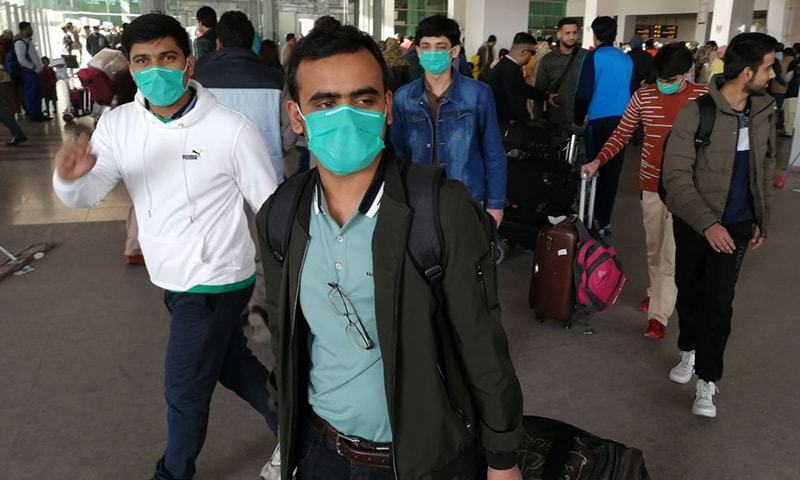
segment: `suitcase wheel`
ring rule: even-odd
[[[67,112],[65,112],[62,116],[62,118],[65,122],[70,123],[74,118],[74,117],[71,113]]]

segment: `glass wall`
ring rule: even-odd
[[[436,14],[442,14],[447,15],[448,8],[448,4],[447,0],[395,0],[395,13],[394,28],[396,34],[410,35],[414,35],[416,27],[421,20],[429,16]]]
[[[566,0],[531,0],[529,14],[529,32],[536,37],[547,37],[555,34],[557,27],[558,21],[566,15]]]

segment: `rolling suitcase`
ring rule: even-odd
[[[529,304],[536,312],[536,316],[539,321],[549,318],[564,322],[567,328],[571,328],[576,305],[575,296],[575,262],[579,239],[579,233],[571,217],[568,217],[558,224],[547,227],[540,232],[534,256],[534,262],[529,294]],[[591,186],[589,190],[588,225],[592,225],[597,176],[591,180]],[[582,179],[578,218],[583,222],[586,209],[586,191],[587,179]]]

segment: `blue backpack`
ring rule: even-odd
[[[7,73],[11,76],[14,83],[20,83],[21,79],[21,72],[25,70],[20,64],[17,57],[15,48],[12,48],[9,52],[7,52],[3,61],[4,67]],[[25,43],[26,49],[25,56],[30,62],[29,45],[26,41]],[[23,40],[19,38],[14,40],[14,47],[16,46],[16,43]]]

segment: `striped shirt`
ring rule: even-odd
[[[644,139],[642,147],[640,170],[640,186],[643,191],[657,192],[658,188],[664,145],[666,139],[679,112],[691,101],[707,92],[707,86],[688,82],[681,91],[672,95],[665,95],[659,92],[655,84],[645,84],[635,92],[624,113],[621,121],[597,157],[602,166],[621,151],[629,142],[639,124],[644,125]]]

